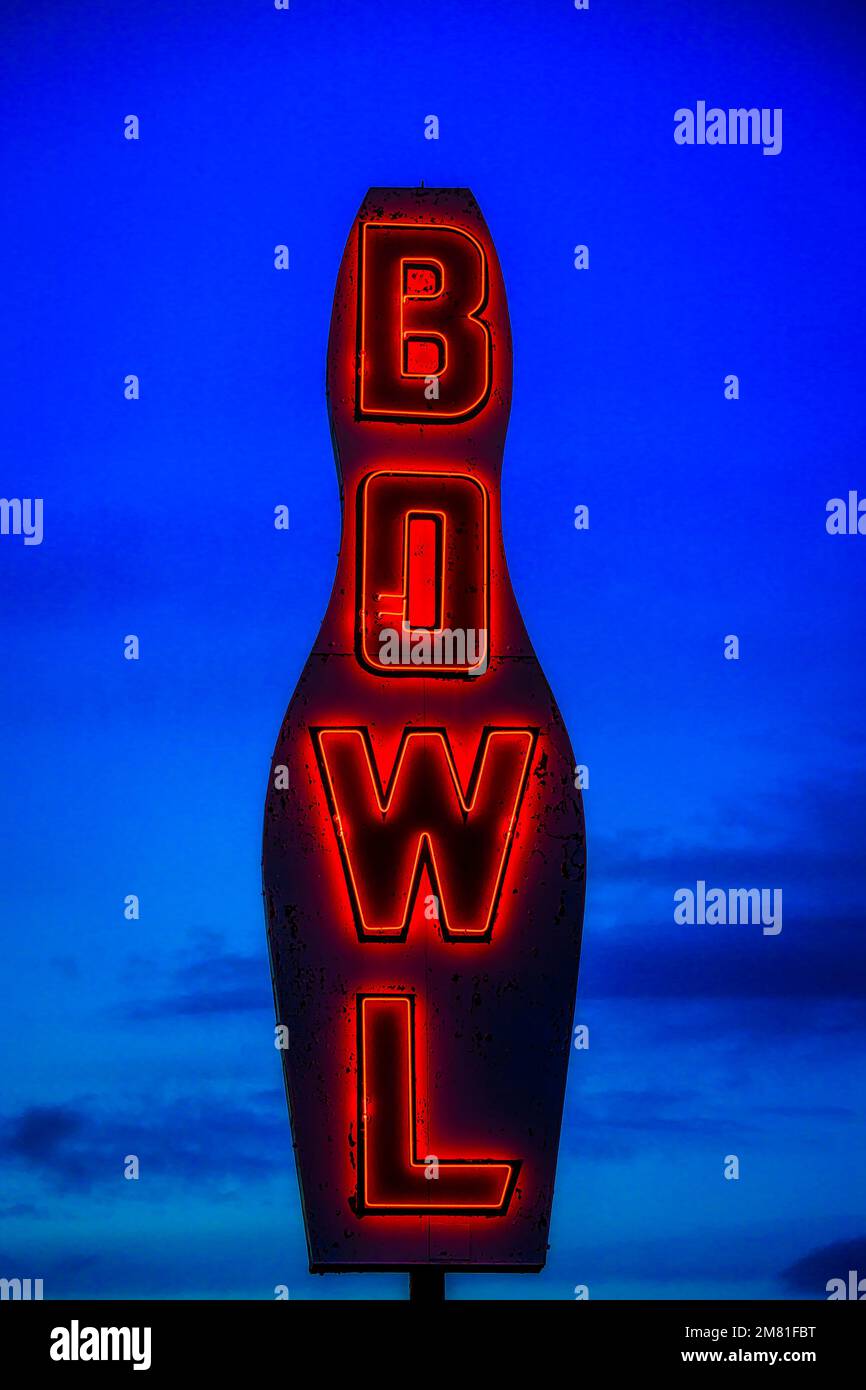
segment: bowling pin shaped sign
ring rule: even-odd
[[[341,548],[331,601],[276,743],[265,810],[263,876],[270,959],[311,1270],[539,1270],[545,1262],[576,987],[585,880],[584,820],[569,738],[525,630],[508,575],[501,530],[500,472],[511,397],[512,353],[503,278],[487,226],[468,190],[373,189],[352,226],[337,280],[328,351],[327,392],[343,507]]]

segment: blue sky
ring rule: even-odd
[[[334,280],[349,227],[368,185],[471,186],[493,234],[506,277],[515,347],[515,395],[503,474],[504,534],[520,606],[591,783],[586,796],[590,869],[577,1021],[590,1025],[590,1049],[572,1055],[548,1268],[539,1277],[454,1276],[452,1296],[569,1298],[580,1283],[595,1297],[822,1297],[826,1279],[866,1266],[864,1097],[865,538],[826,535],[826,501],[866,485],[864,377],[863,17],[852,3],[593,3],[584,14],[567,3],[301,4],[279,13],[265,2],[131,4],[11,6],[6,24],[0,122],[4,131],[4,496],[44,498],[43,545],[1,537],[4,749],[0,1135],[0,1275],[44,1277],[46,1297],[265,1297],[284,1282],[294,1298],[398,1296],[399,1276],[309,1276],[273,1024],[259,879],[261,811],[275,734],[327,603],[339,540],[339,502],[324,399],[324,357]],[[673,112],[697,102],[784,109],[783,151],[675,146]],[[783,888],[784,931],[674,924],[672,893],[701,879],[723,886]],[[141,636],[141,661],[122,660],[124,634]],[[124,1154],[141,1156],[141,1180],[123,1181]],[[141,895],[141,921],[123,920],[125,894]],[[141,376],[141,400],[123,400],[126,373]],[[590,271],[573,269],[574,244],[590,245]],[[273,270],[275,244],[290,245],[291,270]],[[126,114],[140,116],[141,140],[122,139]],[[276,504],[290,506],[290,531],[272,529]],[[740,661],[722,659],[727,633],[740,636]],[[590,530],[574,531],[575,504],[590,506]],[[727,373],[740,375],[740,400],[723,399]],[[741,1157],[739,1182],[721,1176],[729,1153]],[[422,138],[427,114],[440,116],[439,142]]]

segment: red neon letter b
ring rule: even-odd
[[[487,301],[487,261],[481,244],[469,234],[451,227],[432,225],[387,225],[363,224],[360,235],[361,312],[359,318],[358,371],[358,413],[361,418],[435,420],[450,422],[470,417],[487,401],[491,380],[491,334],[480,316]]]

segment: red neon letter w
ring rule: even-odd
[[[445,730],[405,728],[387,786],[380,776],[367,727],[311,730],[338,842],[360,940],[405,939],[422,873],[426,869],[439,903],[438,919],[445,939],[483,939],[490,935],[537,735],[533,728],[483,730],[468,785],[464,792]]]

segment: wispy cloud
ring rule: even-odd
[[[866,977],[866,933],[862,919],[835,915],[809,917],[795,914],[785,917],[781,935],[765,938],[759,925],[674,925],[672,894],[669,919],[661,923],[650,920],[622,922],[619,926],[593,932],[591,919],[586,925],[581,966],[580,997],[613,996],[784,998],[863,1000],[862,980]]]
[[[866,1276],[866,1233],[849,1239],[843,1240],[812,1250],[784,1270],[781,1277],[786,1287],[796,1293],[801,1293],[815,1298],[826,1297],[826,1285],[830,1280],[839,1278],[847,1280],[849,1270],[858,1271],[861,1278]]]
[[[124,1014],[139,1019],[160,1018],[254,1012],[273,1013],[273,1003],[264,931],[262,930],[260,951],[249,956],[225,948],[221,937],[204,933],[195,951],[188,948],[177,954],[174,961],[164,964],[160,971],[155,972],[152,963],[147,973],[135,962],[130,973],[130,981],[138,991],[143,978],[152,980],[155,987],[149,999],[139,997],[123,1009]]]
[[[291,1161],[291,1147],[283,1097],[275,1087],[273,1095],[250,1094],[242,1100],[217,1094],[184,1096],[166,1104],[108,1114],[91,1097],[67,1104],[29,1108],[0,1121],[0,1157],[57,1189],[83,1191],[121,1181],[125,1156],[132,1153],[139,1158],[142,1175],[155,1172],[180,1184],[282,1172]]]

